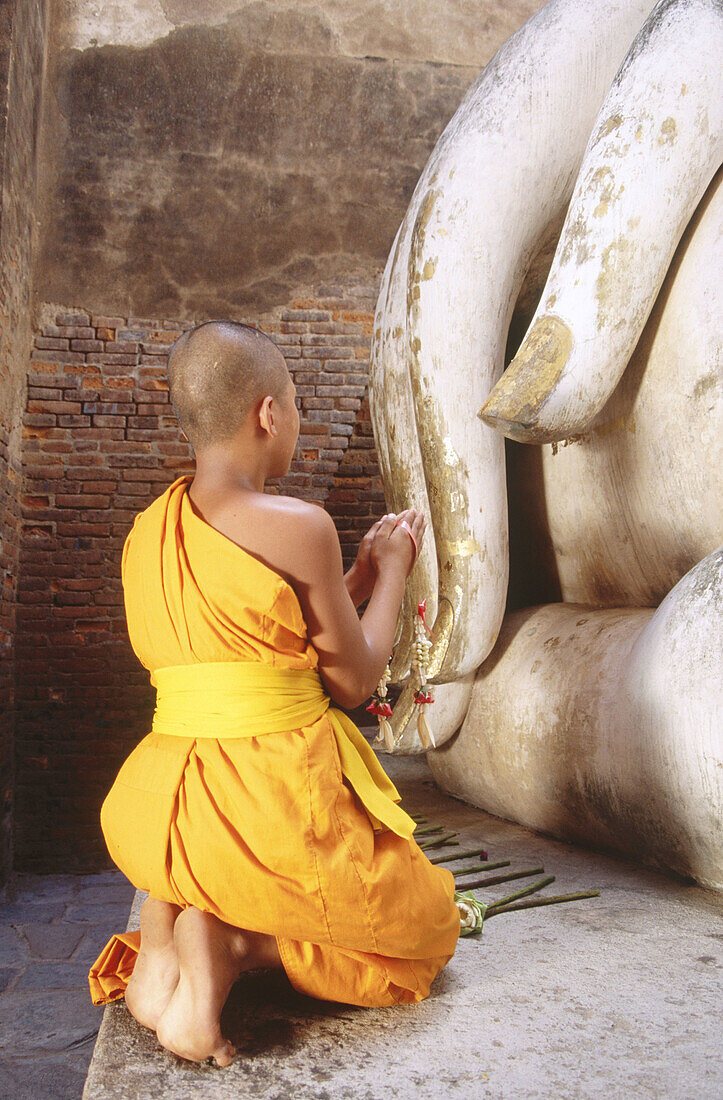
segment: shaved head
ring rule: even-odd
[[[172,345],[167,368],[171,400],[180,424],[195,450],[229,439],[237,433],[258,401],[268,394],[282,403],[290,375],[283,357],[274,342],[266,335],[250,326],[230,321],[210,321],[186,332]]]

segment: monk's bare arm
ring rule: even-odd
[[[357,573],[355,564],[353,564],[344,576],[344,584],[356,609],[371,595],[372,588],[362,582]]]
[[[327,691],[338,705],[351,709],[363,703],[372,693],[383,671],[392,649],[396,625],[404,591],[406,575],[403,569],[391,563],[379,574],[366,610],[360,621],[344,578],[341,549],[335,527],[329,514],[317,506],[298,502],[293,521],[295,550],[293,565],[294,586],[307,624],[309,639],[319,655],[319,670]]]

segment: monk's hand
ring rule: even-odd
[[[363,538],[360,543],[356,559],[350,571],[358,599],[355,601],[357,606],[370,596],[373,590],[377,577],[376,571],[371,560],[371,548],[378,530],[383,520],[388,517],[384,516],[375,522]]]

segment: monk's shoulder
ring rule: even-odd
[[[315,573],[328,568],[329,558],[338,539],[332,518],[322,506],[308,501],[280,496],[269,497],[268,505],[270,512],[274,517],[275,542],[281,553],[286,572],[292,577],[299,580],[310,580]]]
[[[279,495],[267,497],[266,506],[274,517],[277,536],[293,543],[295,538],[310,539],[325,531],[334,527],[332,519],[322,506],[302,499]]]
[[[318,504],[298,498],[289,496],[265,494],[265,499],[266,506],[273,510],[280,518],[303,525],[313,520],[321,514],[326,515],[325,510]]]

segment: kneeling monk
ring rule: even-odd
[[[137,518],[123,548],[122,572],[129,639],[158,693],[152,729],[124,763],[101,811],[102,828],[112,859],[135,886],[150,893],[142,909],[140,932],[114,936],[90,971],[91,994],[96,1005],[122,997],[139,1023],[156,1030],[160,1044],[184,1058],[229,1064],[235,1050],[221,1035],[220,1014],[232,985],[243,970],[283,967],[294,989],[313,997],[369,1007],[417,1002],[428,996],[431,982],[453,955],[461,928],[451,871],[431,864],[412,837],[414,822],[400,807],[400,796],[356,726],[331,700],[350,710],[372,695],[392,649],[405,583],[426,527],[423,515],[413,509],[378,521],[364,540],[355,566],[343,577],[340,545],[331,516],[315,504],[264,492],[265,481],[288,473],[300,426],[293,380],[276,345],[258,330],[231,322],[208,322],[179,337],[167,363],[171,400],[196,456],[196,474],[181,476]],[[372,594],[361,620],[354,609]]]

